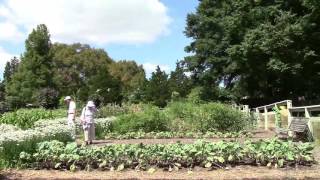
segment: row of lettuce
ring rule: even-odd
[[[41,142],[38,146],[35,153],[21,152],[17,163],[20,167],[42,169],[59,169],[72,171],[97,169],[102,170],[116,170],[120,171],[125,169],[148,170],[159,168],[170,171],[182,168],[192,168],[196,166],[213,169],[241,165],[265,166],[278,168],[290,166],[304,165],[307,166],[314,164],[314,159],[312,155],[313,146],[308,143],[301,143],[285,142],[274,139],[253,142],[247,141],[243,143],[235,142],[227,142],[223,141],[215,143],[211,143],[203,141],[198,141],[193,144],[183,144],[179,143],[173,144],[160,144],[146,145],[140,144],[136,145],[130,144],[110,145],[102,147],[91,147],[79,146],[75,143],[66,144],[58,141]]]

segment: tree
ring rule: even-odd
[[[145,97],[148,102],[152,102],[155,105],[162,107],[166,106],[167,102],[170,98],[171,96],[169,88],[168,77],[168,75],[164,72],[166,71],[161,71],[160,67],[158,66],[157,65],[156,71],[152,73],[150,80],[147,82],[145,92]]]
[[[175,92],[179,93],[179,96],[183,98],[187,96],[190,92],[192,87],[192,83],[190,78],[186,76],[185,71],[181,65],[180,61],[176,63],[176,68],[175,70],[171,72],[169,80],[169,85],[171,93]]]
[[[193,79],[197,80],[201,86],[212,86],[208,89],[223,85],[227,91],[232,93],[238,100],[245,96],[251,99],[260,99],[261,103],[264,101],[275,101],[288,98],[291,99],[298,96],[304,96],[309,99],[320,98],[319,92],[320,88],[320,71],[319,40],[320,18],[319,14],[320,5],[319,1],[309,0],[294,0],[290,1],[284,0],[271,1],[267,0],[227,0],[223,1],[211,0],[201,0],[196,13],[189,14],[187,18],[187,25],[185,34],[195,40],[186,48],[187,53],[192,51],[193,55],[186,57],[183,62],[193,74]]]
[[[145,72],[141,64],[139,67],[135,61],[131,61],[121,60],[123,61],[118,61],[110,64],[109,69],[110,73],[112,76],[120,81],[122,85],[122,95],[126,98],[124,99],[128,100],[130,96],[133,96],[137,94],[139,90],[142,86],[144,81],[146,80],[145,76]]]
[[[19,63],[19,59],[17,57],[13,57],[13,59],[12,59],[8,62],[6,64],[3,76],[4,79],[3,79],[5,83],[9,83],[14,73],[17,71]]]
[[[39,25],[29,34],[28,38],[25,42],[25,48],[26,50],[21,59],[21,62],[18,69],[16,73],[14,73],[11,80],[6,87],[7,99],[12,100],[13,98],[15,102],[11,102],[11,106],[15,107],[16,106],[20,107],[25,105],[28,103],[38,103],[38,99],[37,96],[40,90],[44,88],[50,87],[54,88],[55,86],[53,81],[52,70],[52,54],[50,53],[51,45],[50,36],[49,32],[47,28],[44,24]]]
[[[120,83],[117,79],[110,75],[109,70],[113,61],[103,49],[98,49],[92,48],[88,45],[78,43],[70,45],[58,43],[54,43],[52,50],[54,66],[53,69],[56,84],[61,95],[71,95],[75,96],[82,101],[86,101],[91,98],[98,102],[105,103],[121,101],[121,89]]]

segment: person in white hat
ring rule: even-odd
[[[92,142],[95,138],[95,127],[94,116],[97,111],[97,110],[93,101],[88,101],[87,105],[83,108],[82,113],[80,117],[81,122],[83,126],[84,131],[85,145],[92,144]]]
[[[68,121],[67,122],[69,127],[73,127],[75,125],[76,109],[76,104],[72,99],[70,96],[66,96],[64,99],[64,100],[68,106],[67,117]]]

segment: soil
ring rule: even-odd
[[[304,166],[300,167],[284,168],[276,169],[274,168],[270,169],[266,167],[242,166],[231,167],[226,169],[210,170],[197,167],[190,171],[187,169],[182,169],[178,171],[169,172],[158,169],[153,173],[150,173],[146,171],[142,171],[128,170],[120,172],[102,171],[93,171],[89,172],[85,171],[70,172],[66,171],[50,170],[17,170],[13,169],[0,171],[0,179],[21,179],[25,180],[38,179],[320,179],[320,164],[316,164],[308,168]],[[103,145],[124,143],[128,144],[137,143],[151,144],[158,143],[175,143],[176,141],[180,141],[184,143],[191,143],[195,141],[195,139],[134,139],[132,140],[110,140],[96,141],[96,145]],[[265,138],[269,138],[274,136],[274,132],[256,131],[252,140],[257,140]],[[317,162],[320,162],[320,148],[319,146],[314,149],[314,156]],[[231,139],[221,138],[208,139],[208,141],[233,140]],[[244,138],[239,140],[245,140]]]

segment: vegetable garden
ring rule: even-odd
[[[313,154],[314,144],[306,142],[294,142],[290,140],[285,141],[272,137],[260,139],[255,135],[256,121],[252,116],[244,114],[228,105],[217,103],[207,103],[197,104],[189,102],[174,102],[162,109],[153,106],[144,104],[136,105],[110,106],[101,108],[96,121],[96,139],[105,143],[83,146],[81,142],[82,134],[81,126],[77,120],[76,131],[77,139],[73,139],[73,131],[68,127],[66,118],[62,118],[62,110],[53,110],[49,112],[41,109],[23,110],[2,115],[0,127],[1,132],[0,139],[0,165],[3,170],[8,168],[66,170],[73,172],[97,170],[98,171],[146,171],[152,173],[157,170],[168,172],[175,172],[185,169],[192,171],[196,168],[203,168],[207,170],[220,169],[227,169],[240,166],[245,166],[275,168],[287,168],[317,166]],[[160,143],[148,144],[143,141],[147,139],[154,140],[173,141],[178,138],[194,139],[189,143],[180,142],[170,143]],[[29,118],[33,112],[41,112],[45,114],[37,113],[35,117]],[[132,140],[141,140],[141,144],[132,143]],[[119,140],[127,140],[127,144],[121,144]]]

